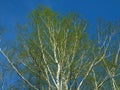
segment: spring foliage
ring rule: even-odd
[[[119,54],[120,50],[120,46],[118,42],[116,42],[120,38],[113,38],[114,36],[118,37],[119,35],[119,25],[115,25],[111,23],[103,24],[99,23],[98,26],[98,38],[94,41],[88,37],[88,35],[86,31],[87,24],[86,20],[82,19],[79,15],[76,14],[60,15],[59,14],[54,12],[50,9],[45,7],[39,7],[30,14],[30,22],[28,25],[24,26],[18,26],[19,30],[19,34],[16,45],[13,49],[13,51],[8,54],[6,54],[1,50],[2,54],[6,57],[10,64],[24,82],[20,82],[25,84],[25,89],[48,90],[119,90],[119,77],[120,73],[119,68],[120,55]],[[14,55],[9,55],[12,53]],[[114,43],[111,41],[115,41],[115,42]],[[108,87],[112,87],[113,88],[108,88]],[[19,89],[19,87],[15,88]]]

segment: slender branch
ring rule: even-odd
[[[104,84],[104,83],[112,78],[114,78],[118,76],[120,76],[120,72],[119,74],[109,77],[110,76],[106,76],[102,82],[98,85],[98,88],[101,88]],[[115,59],[115,65],[117,65],[118,56],[120,51],[120,43],[119,46]]]
[[[79,90],[83,82],[87,77],[92,69],[94,64],[94,61],[90,66],[88,71],[87,72],[84,77],[79,84],[77,88],[77,90]]]
[[[53,81],[56,87],[58,88],[55,80],[53,76],[49,66],[48,66],[44,52],[43,48],[42,41],[40,37],[40,34],[39,29],[40,31],[39,26],[37,26],[38,31],[38,35],[40,44],[41,49],[44,61],[50,74]]]
[[[119,51],[120,53],[120,44],[119,42],[119,46],[115,59],[115,65],[117,65],[118,61]]]
[[[98,90],[98,86],[97,88],[98,85],[98,81],[97,83],[95,72],[94,69],[92,69],[93,75],[95,86],[95,90]]]
[[[109,38],[109,39],[108,43],[106,47],[102,56],[94,65],[96,65],[103,60],[107,52],[108,48],[109,47],[112,36]],[[104,42],[105,42],[106,44],[107,40],[106,38]],[[104,43],[103,44],[104,46]]]
[[[8,57],[7,55],[6,57],[6,55],[1,49],[0,47],[0,51],[7,60],[12,67],[23,80],[31,87],[36,90],[40,90],[39,89],[28,81],[18,70],[10,60]]]

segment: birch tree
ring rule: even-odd
[[[51,9],[43,7],[40,7],[35,10],[34,10],[30,16],[31,19],[29,24],[23,27],[19,26],[19,38],[16,44],[16,46],[11,52],[7,54],[2,50],[0,50],[0,51],[7,60],[11,66],[17,73],[26,84],[26,89],[45,90],[119,90],[119,77],[120,73],[119,68],[120,53],[119,30],[119,25],[115,25],[110,23],[104,24],[98,24],[97,31],[98,29],[98,39],[94,41],[88,37],[86,30],[88,24],[87,23],[84,19],[80,18],[80,16],[76,14],[60,15],[59,14],[52,11]],[[112,42],[115,41],[118,40],[118,42]],[[119,38],[114,38],[114,36]]]

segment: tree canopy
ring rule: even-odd
[[[40,6],[31,13],[29,17],[31,21],[27,25],[23,26],[19,25],[18,26],[19,31],[15,46],[11,49],[5,51],[1,50],[0,51],[12,67],[20,77],[21,81],[15,84],[21,85],[21,87],[13,86],[9,87],[9,88],[20,90],[24,88],[30,90],[34,90],[32,89],[39,90],[119,90],[120,86],[120,82],[119,78],[120,72],[119,68],[120,58],[120,42],[119,33],[120,29],[119,27],[119,23],[103,23],[99,22],[97,28],[98,33],[97,34],[98,38],[94,40],[89,38],[89,34],[86,31],[88,24],[85,19],[81,18],[78,14],[71,13],[67,15],[60,15],[57,13],[46,7]]]

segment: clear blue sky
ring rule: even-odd
[[[81,14],[84,18],[86,18],[91,27],[91,32],[93,33],[95,32],[96,22],[98,18],[101,18],[107,21],[114,21],[120,19],[120,0],[0,0],[0,26],[1,26],[7,29],[9,31],[5,34],[7,35],[2,39],[3,43],[5,39],[8,39],[13,40],[16,33],[16,27],[15,29],[16,23],[19,23],[24,24],[26,22],[26,18],[29,13],[33,10],[40,4],[46,5],[47,6],[58,12],[62,13],[66,13],[70,11],[72,12],[76,12]],[[0,30],[1,32],[1,28]]]
[[[15,33],[16,29],[15,27],[16,23],[25,23],[26,19],[26,16],[34,9],[40,4],[46,5],[47,6],[58,12],[62,13],[66,13],[70,11],[74,12],[78,12],[79,13],[88,20],[88,21],[91,26],[91,27],[95,29],[96,22],[98,18],[101,18],[107,21],[108,20],[112,21],[120,19],[120,0],[0,0],[0,26],[1,26],[5,27],[8,31],[7,36],[6,38],[10,38],[12,39]],[[91,29],[92,33],[93,32],[95,31]]]

